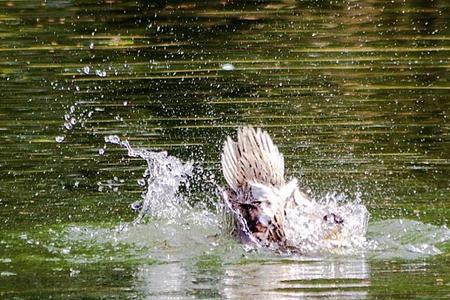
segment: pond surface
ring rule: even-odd
[[[450,1],[226,1],[98,1],[68,0],[26,1],[0,0],[0,298],[5,299],[145,299],[226,298],[247,299],[264,296],[268,299],[324,298],[329,299],[450,299],[450,291],[450,31]],[[218,160],[224,138],[245,123],[267,129],[285,156],[288,176],[296,176],[317,200],[332,195],[364,203],[371,213],[366,249],[344,254],[329,253],[303,256],[288,256],[261,251],[251,252],[221,232],[216,184],[224,184]],[[148,189],[144,174],[148,162],[128,154],[125,148],[105,142],[105,137],[116,135],[136,148],[146,148],[160,154],[163,150],[182,164],[192,162],[196,168],[188,186],[181,182],[182,195],[174,195],[165,207],[154,208],[153,215],[136,224],[130,204],[141,199]],[[178,184],[179,179],[162,175],[161,180]]]

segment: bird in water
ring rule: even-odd
[[[223,199],[233,220],[233,232],[242,243],[253,243],[260,246],[290,251],[296,248],[290,236],[290,226],[296,221],[289,218],[306,218],[305,224],[317,224],[325,228],[323,238],[328,239],[335,239],[345,225],[345,221],[338,213],[332,212],[320,206],[304,192],[300,190],[296,178],[286,181],[285,174],[284,157],[267,132],[260,129],[255,129],[249,126],[238,129],[236,142],[230,136],[225,141],[221,158],[223,174],[228,185],[223,191]],[[301,215],[291,213],[295,211]]]

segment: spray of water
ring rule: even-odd
[[[140,202],[134,203],[133,208],[139,212],[139,217],[136,222],[146,216],[163,217],[169,219],[174,219],[178,217],[180,212],[190,208],[187,201],[178,193],[180,186],[185,186],[189,189],[189,182],[188,178],[192,175],[193,169],[192,163],[189,162],[185,163],[163,151],[156,152],[145,149],[133,149],[130,145],[128,141],[123,141],[117,136],[105,136],[105,142],[118,145],[127,149],[129,157],[141,158],[147,162],[147,167],[143,174],[143,178],[139,181],[140,185],[146,185],[147,191]]]
[[[303,253],[335,252],[346,253],[363,250],[366,245],[366,235],[368,224],[369,214],[365,206],[360,203],[360,195],[356,194],[356,199],[350,200],[343,194],[329,193],[323,198],[300,205],[286,211],[286,236],[289,242]],[[340,223],[336,225],[336,220]]]
[[[147,162],[147,167],[139,183],[147,188],[140,201],[133,204],[133,208],[140,214],[134,223],[138,223],[146,216],[161,218],[174,222],[194,221],[200,223],[226,224],[226,216],[217,212],[221,211],[222,204],[218,195],[220,189],[212,176],[205,176],[204,171],[200,166],[196,166],[191,162],[184,162],[164,151],[152,151],[145,149],[135,149],[131,147],[128,141],[123,141],[117,136],[106,136],[105,142],[118,145],[128,150],[128,156],[140,158]],[[367,230],[368,214],[367,209],[359,203],[359,198],[355,201],[348,201],[343,195],[329,194],[324,199],[291,209],[287,211],[286,235],[291,245],[297,248],[303,253],[316,253],[324,250],[329,251],[335,249],[361,249],[365,242],[365,234]],[[200,205],[193,207],[188,198],[192,195],[189,191],[191,177],[196,177],[195,181],[204,181],[204,184],[210,186],[209,196],[215,198],[215,205],[212,210]],[[323,221],[323,216],[334,214],[344,218],[345,222],[338,233],[334,232],[332,226]],[[181,187],[189,192],[184,193],[179,192]],[[195,203],[201,203],[206,201],[199,201]]]
[[[219,233],[223,236],[229,236],[229,215],[224,214],[223,204],[220,198],[220,188],[215,181],[214,176],[193,162],[184,162],[164,151],[151,151],[147,149],[134,149],[127,141],[123,141],[117,136],[106,136],[105,142],[121,146],[128,151],[128,156],[142,159],[147,163],[147,167],[138,183],[146,188],[141,200],[133,204],[133,208],[139,213],[133,224],[135,226],[119,226],[117,234],[121,233],[121,239],[129,239],[143,242],[145,237],[151,245],[155,240],[161,240],[173,235],[174,240],[169,238],[170,243],[180,244],[183,239],[189,238],[184,243],[197,239],[199,243],[210,244],[211,238]],[[440,254],[440,252],[435,246],[435,241],[444,242],[450,239],[448,228],[438,228],[418,222],[413,223],[400,220],[380,221],[373,223],[368,234],[370,239],[365,238],[368,228],[369,213],[361,201],[361,195],[357,193],[354,198],[350,198],[344,194],[330,193],[324,197],[298,206],[286,211],[286,236],[292,246],[298,249],[304,254],[334,253],[343,254],[364,253],[369,251],[378,257],[390,257],[399,255],[403,257]],[[337,232],[335,222],[324,222],[324,216],[337,216],[344,221]],[[206,193],[195,196],[190,182],[199,182]],[[155,220],[148,224],[140,224],[144,217],[149,217]],[[416,233],[425,229],[427,233],[418,238]],[[257,246],[245,245],[243,249],[254,250]],[[397,230],[398,223],[405,227]],[[197,202],[192,200],[198,196]],[[181,188],[186,192],[180,193]],[[386,227],[390,227],[387,234]]]
[[[144,217],[153,217],[167,220],[169,222],[191,222],[207,224],[218,224],[217,217],[209,210],[204,207],[203,203],[197,202],[197,205],[190,204],[189,197],[191,196],[190,189],[190,181],[194,178],[200,177],[211,187],[210,198],[218,194],[215,182],[213,176],[206,176],[200,166],[194,166],[194,162],[184,162],[177,158],[169,155],[166,151],[151,151],[147,149],[135,149],[131,147],[128,141],[123,141],[118,136],[112,135],[105,137],[105,143],[115,144],[127,149],[129,157],[134,157],[143,159],[148,164],[138,184],[146,187],[146,192],[142,195],[142,199],[132,204],[132,208],[138,212],[138,217],[134,220],[134,224],[140,223]],[[179,192],[182,187],[185,193]]]

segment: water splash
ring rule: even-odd
[[[141,158],[148,164],[138,184],[146,189],[141,200],[133,204],[139,214],[132,226],[120,225],[111,232],[115,239],[124,243],[153,245],[157,241],[165,240],[167,245],[172,245],[183,252],[191,240],[201,241],[197,244],[205,243],[207,249],[209,244],[218,245],[223,238],[230,240],[223,227],[226,217],[222,214],[219,188],[213,176],[192,162],[184,162],[164,151],[153,151],[146,149],[135,149],[126,141],[122,141],[117,135],[105,136],[105,143],[118,145],[128,150],[128,156]],[[305,254],[360,254],[382,259],[396,257],[413,258],[441,254],[437,244],[450,241],[450,230],[445,227],[439,227],[419,222],[400,219],[373,222],[368,226],[369,212],[361,202],[361,193],[356,193],[354,197],[336,193],[330,193],[323,197],[288,210],[286,217],[286,235],[291,244]],[[336,224],[332,222],[324,222],[324,216],[334,216],[344,219],[341,227],[336,231]],[[203,186],[207,193],[192,194],[191,181]],[[142,225],[141,220],[146,216],[154,217],[151,222]],[[255,249],[244,245],[243,249],[249,251]],[[180,187],[188,191],[181,194]],[[198,245],[194,248],[199,249]]]
[[[65,113],[64,116],[63,130],[67,133],[73,130],[78,126],[82,127],[82,128],[86,126],[86,122],[93,116],[94,112],[102,108],[97,108],[93,110],[89,108],[84,109],[82,105],[83,105],[84,101],[78,101],[69,107]],[[65,135],[59,135],[56,139],[57,143],[62,142],[59,137],[65,137]],[[80,87],[76,87],[77,91]]]
[[[147,167],[144,172],[143,177],[139,182],[140,185],[146,185],[147,189],[146,193],[143,195],[142,200],[133,204],[133,208],[139,212],[139,216],[135,222],[139,222],[144,216],[163,217],[169,219],[177,219],[183,211],[187,211],[191,208],[187,200],[179,192],[180,187],[184,186],[189,190],[189,178],[193,172],[193,166],[192,162],[183,162],[177,158],[169,155],[166,151],[152,151],[145,149],[133,149],[130,145],[128,141],[123,141],[116,135],[105,136],[105,142],[119,145],[127,149],[129,155],[127,156],[141,158],[146,161]]]
[[[360,194],[356,194],[356,199],[350,200],[345,194],[329,193],[322,199],[315,201],[308,201],[286,211],[286,236],[290,244],[305,254],[327,252],[348,254],[354,252],[361,252],[367,244],[366,237],[369,215],[368,211],[364,205],[360,204]]]
[[[448,243],[450,240],[450,230],[445,226],[437,226],[430,224],[426,224],[415,220],[397,219],[391,220],[383,220],[372,223],[369,228],[368,235],[371,242],[369,249],[372,257],[382,259],[400,258],[405,259],[414,259],[440,254],[443,252],[438,248],[439,244]]]

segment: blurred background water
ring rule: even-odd
[[[157,298],[276,298],[379,299],[450,298],[449,242],[450,192],[450,122],[450,3],[446,1],[292,1],[136,1],[118,0],[98,1],[68,0],[26,1],[0,0],[0,297],[9,299],[84,298],[152,299]],[[224,138],[245,123],[267,129],[285,155],[288,175],[298,177],[304,186],[318,199],[329,192],[344,193],[350,200],[359,197],[372,214],[368,238],[378,246],[353,256],[286,257],[269,253],[247,253],[231,239],[222,235],[213,206],[218,199],[211,190],[211,178],[223,185],[218,160]],[[143,224],[128,226],[135,218],[129,204],[141,198],[143,173],[148,165],[141,158],[129,157],[123,148],[104,142],[108,135],[116,135],[136,146],[166,152],[180,160],[200,165],[203,173],[195,176],[185,200],[195,207],[195,213],[151,219]]]

